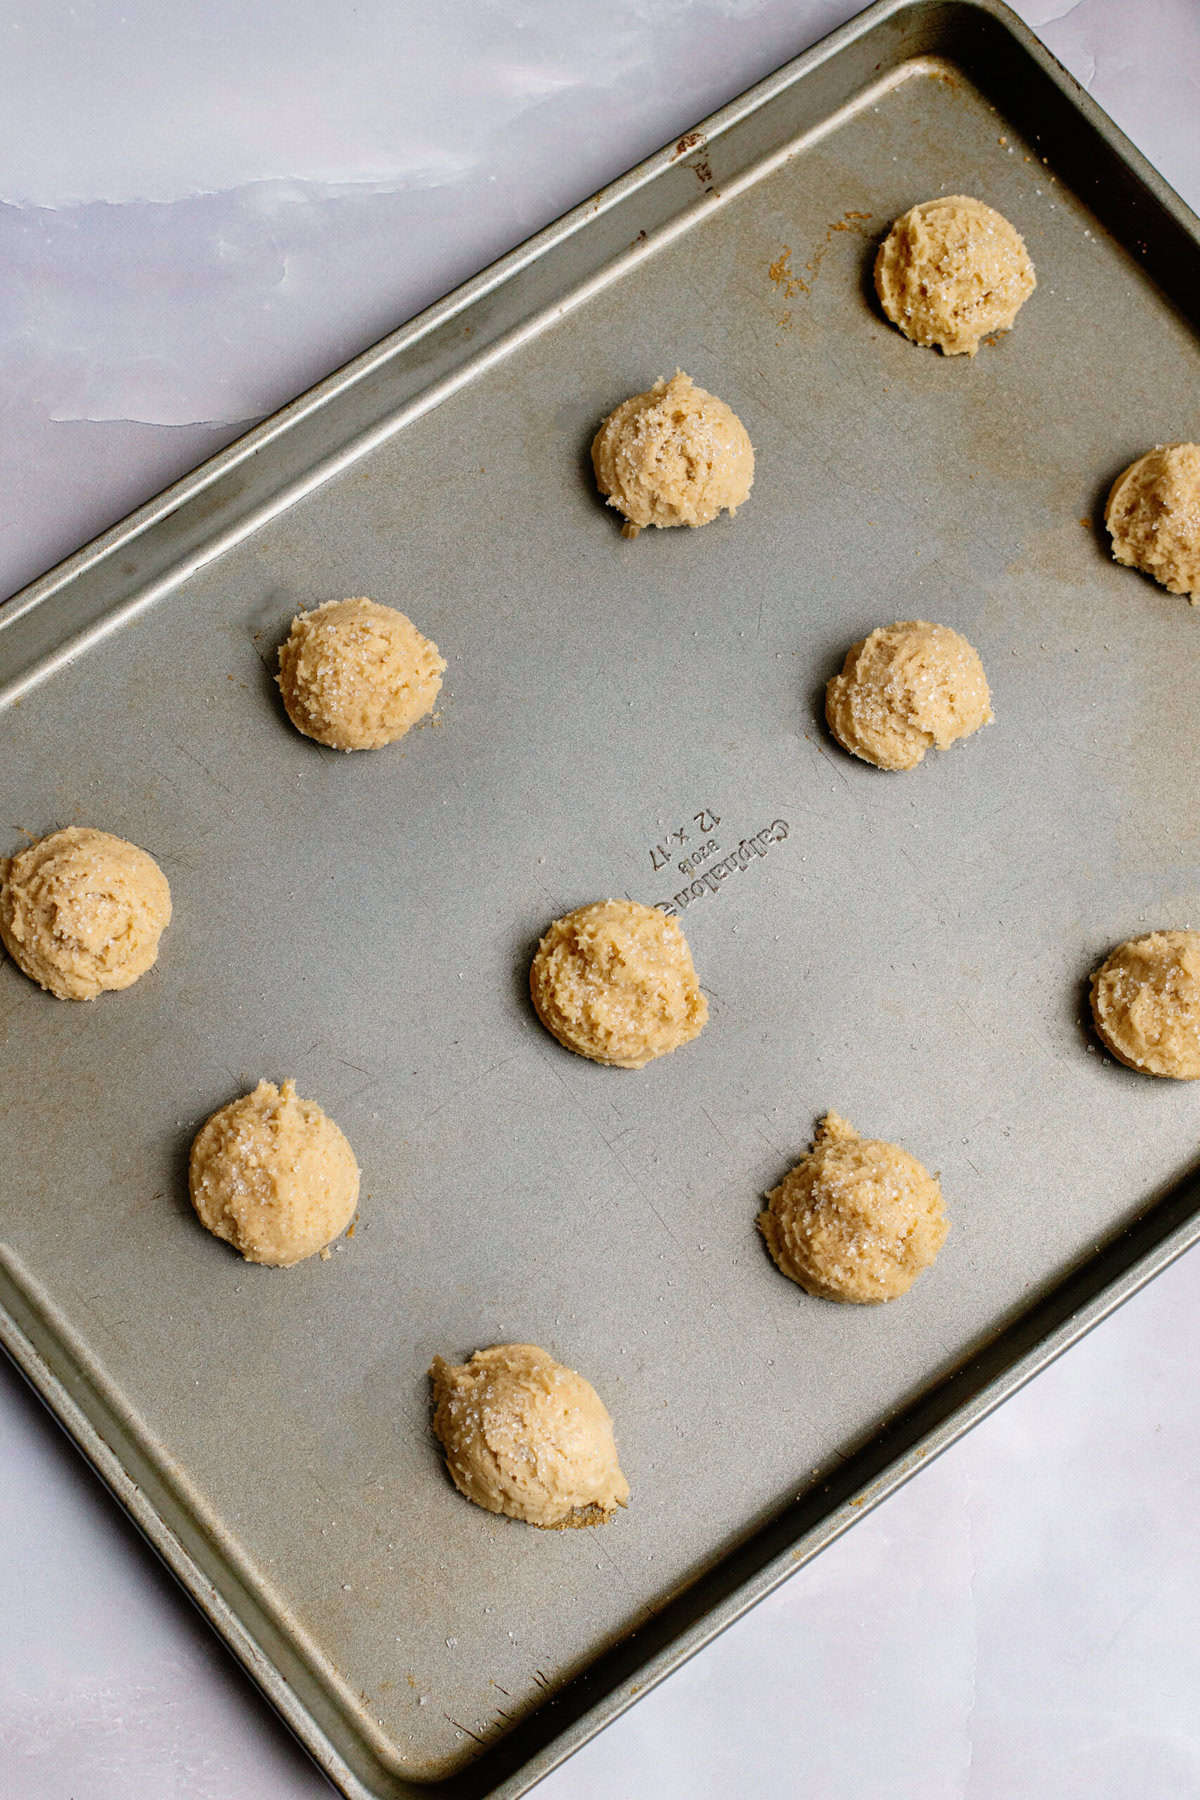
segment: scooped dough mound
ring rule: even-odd
[[[769,1206],[759,1215],[758,1226],[780,1271],[816,1296],[862,1304],[887,1301],[904,1294],[940,1251],[948,1230],[939,1182],[910,1153],[886,1141],[862,1139],[850,1124],[832,1112],[819,1121],[812,1149],[768,1196]]]
[[[1141,1072],[1184,1080],[1200,1079],[1200,930],[1168,930],[1120,943],[1092,976],[1091,1003],[1097,1031],[1105,1046],[1122,1062]]]
[[[919,345],[940,347],[946,355],[975,355],[984,336],[1011,328],[1020,308],[1036,286],[1034,269],[1020,235],[1005,217],[978,200],[960,195],[935,199],[915,206],[896,220],[876,255],[875,286],[885,314],[904,334]]]
[[[565,1047],[595,1061],[633,1070],[697,1037],[707,1018],[707,1001],[701,993],[687,942],[676,921],[657,909],[633,901],[613,899],[591,903],[555,921],[541,939],[530,969],[532,1002],[543,1024]]]
[[[286,1268],[322,1250],[348,1226],[357,1205],[360,1175],[353,1152],[343,1133],[316,1103],[299,1098],[290,1079],[280,1088],[264,1080],[253,1090],[214,1112],[193,1140],[188,1178],[192,1202],[203,1224],[218,1237],[232,1244],[249,1262]]]
[[[624,401],[603,422],[592,444],[592,461],[599,490],[626,517],[625,535],[632,537],[643,527],[701,526],[727,509],[732,515],[747,498],[754,479],[754,452],[744,425],[728,405],[696,385],[679,370],[669,382],[658,380],[653,387]]]
[[[72,827],[49,835],[0,865],[0,939],[25,974],[60,999],[91,1000],[102,992],[127,988],[154,964],[161,934],[171,919],[172,907],[168,881],[152,857],[132,843],[97,829]]]
[[[277,681],[289,716],[300,732],[332,748],[349,751],[379,747],[399,738],[433,709],[446,665],[438,650],[403,613],[364,597],[327,603],[296,618],[280,651]]]
[[[1200,444],[1178,443],[1154,448],[1125,469],[1113,485],[1106,506],[1106,523],[1111,534],[1114,559],[1148,573],[1174,594],[1186,594],[1194,605],[1200,601]]]
[[[941,750],[992,721],[989,686],[979,656],[967,640],[952,628],[923,621],[902,621],[876,630],[850,647],[841,672],[826,684],[826,714],[831,731],[846,750],[881,769],[896,771],[914,768],[932,745]]]
[[[610,1415],[589,1382],[535,1345],[505,1344],[475,1352],[465,1365],[452,1365],[435,1356],[431,1369],[435,1407],[433,1427],[446,1452],[448,1470],[460,1491],[477,1505],[550,1530],[606,1523],[629,1500],[629,1487],[619,1465]]]

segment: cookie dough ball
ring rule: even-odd
[[[896,771],[914,768],[932,745],[941,750],[992,721],[989,686],[979,656],[967,640],[952,628],[923,621],[905,621],[877,629],[849,649],[841,672],[826,684],[826,715],[831,731],[846,750],[881,769]]]
[[[160,936],[172,917],[169,882],[151,855],[131,843],[97,829],[72,827],[49,835],[0,865],[0,937],[11,956],[24,973],[59,999],[91,1000],[102,992],[127,988],[155,963]]]
[[[885,314],[915,344],[939,347],[945,355],[965,354],[973,358],[984,336],[1011,328],[1021,307],[1037,285],[1034,270],[1022,238],[1006,218],[977,199],[953,195],[917,205],[896,220],[876,255],[875,286]]]
[[[657,909],[633,901],[612,899],[591,903],[553,922],[541,940],[531,966],[530,985],[534,1007],[543,1024],[565,1047],[593,1061],[634,1070],[696,1038],[707,1018],[707,1002],[699,987],[689,947],[676,921]]]
[[[475,1352],[465,1365],[452,1365],[435,1356],[431,1369],[435,1407],[433,1429],[445,1450],[448,1469],[458,1489],[478,1506],[551,1530],[606,1523],[629,1500],[629,1487],[619,1465],[610,1415],[589,1382],[535,1345],[506,1344]]]
[[[1200,1079],[1200,930],[1159,931],[1118,945],[1092,977],[1091,1004],[1098,1035],[1115,1057],[1132,1068],[1149,1074],[1184,1080]]]
[[[849,1123],[831,1111],[819,1122],[812,1149],[768,1196],[769,1206],[759,1215],[758,1224],[779,1270],[814,1296],[862,1304],[878,1303],[902,1296],[939,1253],[948,1231],[939,1182],[910,1153],[886,1141],[862,1139]]]
[[[248,1262],[286,1268],[322,1250],[348,1226],[357,1206],[360,1175],[353,1152],[343,1133],[315,1102],[300,1099],[290,1079],[280,1088],[264,1080],[253,1090],[214,1112],[192,1142],[189,1169],[190,1196],[202,1223],[218,1237],[232,1244]]]
[[[278,683],[289,718],[302,733],[329,747],[349,752],[382,746],[399,738],[433,709],[446,665],[438,650],[403,613],[363,597],[327,603],[294,619],[287,640],[280,646]]]
[[[1117,479],[1109,494],[1105,515],[1116,561],[1149,573],[1172,593],[1187,595],[1193,604],[1200,602],[1200,444],[1178,443],[1154,448],[1132,463]]]
[[[754,451],[744,426],[729,406],[694,384],[688,375],[678,371],[669,382],[658,380],[650,390],[627,399],[604,420],[592,444],[592,460],[599,491],[626,517],[625,535],[633,538],[642,527],[701,526],[727,510],[733,515],[749,494],[754,475]]]

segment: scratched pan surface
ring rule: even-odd
[[[994,10],[886,6],[865,16],[34,588],[3,615],[5,809],[11,839],[86,820],[147,845],[170,875],[176,912],[156,970],[128,994],[72,1009],[0,967],[7,1121],[2,1266],[6,1344],[256,1677],[348,1794],[518,1792],[1194,1236],[1197,1090],[1138,1078],[1099,1056],[1083,1024],[1083,978],[1114,940],[1157,925],[1200,924],[1196,794],[1200,616],[1107,556],[1097,512],[1112,474],[1150,443],[1197,435],[1196,224],[1027,35]],[[632,1506],[605,1531],[541,1535],[469,1507],[446,1482],[428,1426],[427,1363],[503,1339],[535,1340],[591,1377],[613,1412]],[[878,1311],[818,1304],[776,1274],[754,1233],[755,1211],[830,1106],[940,1169],[953,1229],[938,1264],[902,1303]],[[284,1273],[246,1267],[193,1222],[184,1188],[187,1144],[206,1113],[261,1076],[292,1077],[346,1129],[365,1174],[358,1230],[331,1257]],[[556,913],[618,893],[678,905],[712,1009],[701,1040],[638,1075],[589,1066],[542,1033],[525,998],[530,948]],[[390,750],[347,759],[291,731],[270,684],[275,646],[296,609],[363,592],[411,611],[449,659],[438,721]],[[737,520],[626,542],[595,498],[584,455],[597,419],[620,398],[680,365],[737,408],[759,455],[754,495]],[[937,191],[979,193],[1019,224],[1040,280],[1015,332],[970,362],[915,349],[878,317],[867,291],[872,246],[895,213]],[[979,648],[993,685],[996,725],[909,776],[883,776],[839,753],[821,728],[820,689],[854,637],[912,615],[951,622]]]

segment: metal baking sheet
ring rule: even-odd
[[[1185,603],[1109,561],[1099,513],[1111,476],[1150,443],[1194,436],[1200,403],[1198,222],[1004,8],[885,1],[340,373],[18,598],[0,614],[6,816],[13,836],[89,821],[146,845],[170,874],[176,913],[156,969],[128,994],[72,1009],[0,967],[7,1128],[0,1282],[5,1346],[331,1777],[351,1796],[518,1794],[1196,1237],[1196,1092],[1125,1072],[1098,1054],[1084,1023],[1084,977],[1110,944],[1145,927],[1200,922],[1196,745],[1200,622]],[[427,1363],[502,1339],[534,1339],[589,1375],[612,1408],[633,1504],[610,1529],[546,1536],[470,1508],[447,1483],[428,1425]],[[756,1208],[830,1106],[940,1168],[954,1229],[938,1264],[900,1305],[862,1310],[814,1302],[775,1273],[754,1233]],[[246,1267],[194,1224],[183,1180],[189,1139],[208,1111],[260,1076],[292,1077],[346,1129],[365,1172],[359,1228],[331,1257],[282,1273]],[[554,914],[614,892],[678,904],[712,1010],[700,1041],[637,1075],[586,1065],[546,1037],[525,998],[529,951]],[[410,610],[450,662],[437,724],[378,754],[340,758],[289,729],[271,683],[275,647],[296,609],[359,592]],[[620,398],[679,365],[734,405],[757,445],[757,485],[737,520],[625,542],[592,491],[585,453],[597,420]],[[914,349],[879,318],[869,292],[872,248],[894,214],[938,191],[979,193],[1019,224],[1040,278],[1015,332],[970,363]],[[820,691],[852,638],[906,615],[952,622],[979,648],[993,684],[996,725],[907,777],[884,776],[838,753],[822,729]],[[709,843],[710,883],[682,867]]]

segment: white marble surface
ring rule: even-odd
[[[0,138],[0,594],[14,589],[332,366],[847,16],[845,0],[580,0],[360,1],[352,7],[242,0],[96,0],[62,8],[5,0],[0,9],[6,92]],[[1112,1800],[1200,1795],[1200,1383],[1200,1257],[1181,1263],[544,1783],[545,1800],[693,1800],[755,1793],[763,1800],[917,1800]],[[330,1791],[183,1600],[55,1427],[4,1365],[0,1399],[0,1794],[23,1800],[298,1800]],[[1019,10],[1191,203],[1200,208],[1200,14],[1194,0],[1026,0]]]

